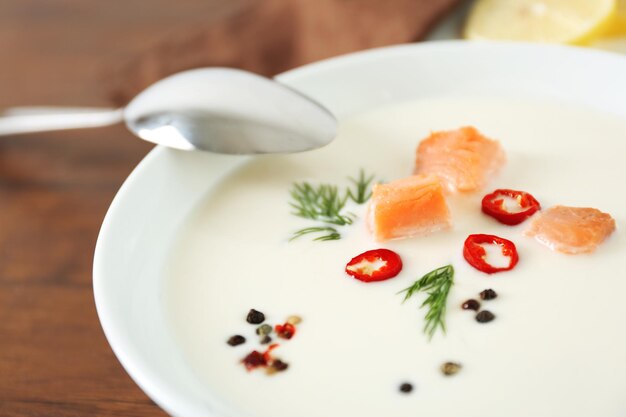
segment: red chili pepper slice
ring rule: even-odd
[[[402,262],[400,256],[396,253],[387,249],[377,249],[365,252],[351,259],[346,266],[345,270],[348,274],[361,281],[366,282],[383,281],[394,277],[398,275],[402,268]]]
[[[265,361],[265,364],[268,364],[274,361],[271,355],[272,350],[273,350],[280,346],[279,344],[275,343],[276,344],[271,344],[267,349],[262,355],[263,360]]]
[[[279,338],[290,339],[294,336],[296,331],[296,327],[293,324],[289,323],[284,323],[283,325],[279,324],[275,325],[275,330]]]
[[[511,241],[494,235],[480,234],[472,234],[467,237],[464,244],[463,256],[471,266],[483,272],[490,274],[509,270],[513,269],[518,262],[519,258],[515,244]],[[480,244],[494,244],[500,246],[503,255],[510,258],[509,265],[505,267],[494,267],[485,260],[487,254],[485,248]]]
[[[484,196],[482,200],[482,211],[486,214],[493,217],[501,223],[509,225],[516,225],[522,222],[531,216],[541,208],[540,204],[530,193],[508,189],[498,189],[493,192]],[[519,206],[523,210],[516,212],[511,212],[506,209],[505,202],[505,197],[509,197],[516,200]]]

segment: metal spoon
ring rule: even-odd
[[[129,129],[140,138],[162,145],[179,149],[208,151],[231,154],[287,153],[310,150],[329,144],[336,137],[337,123],[333,115],[318,103],[296,91],[275,81],[245,71],[226,68],[205,68],[182,72],[163,79],[152,85],[135,97],[125,109],[53,108],[32,107],[7,109],[0,114],[0,136],[42,131],[105,126],[124,121]]]

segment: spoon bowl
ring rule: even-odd
[[[166,78],[149,87],[132,100],[123,113],[128,128],[141,138],[155,143],[186,150],[192,149],[231,154],[284,153],[305,151],[327,145],[336,135],[337,123],[332,114],[319,104],[292,89],[269,79],[244,71],[225,68],[208,68],[186,71]]]

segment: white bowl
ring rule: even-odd
[[[94,261],[94,290],[97,309],[106,337],[123,366],[140,387],[167,412],[179,416],[234,416],[239,414],[227,408],[195,378],[168,327],[163,301],[162,268],[178,228],[208,190],[224,176],[249,158],[178,151],[157,147],[143,160],[126,181],[115,198],[104,220],[97,244]],[[278,76],[278,80],[314,98],[332,110],[340,119],[371,108],[410,99],[454,95],[524,97],[557,100],[581,105],[626,117],[626,59],[620,56],[586,49],[507,43],[442,42],[399,46],[357,53],[306,66]]]

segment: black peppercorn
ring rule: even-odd
[[[480,307],[480,303],[477,300],[473,299],[469,299],[462,304],[462,309],[467,310],[471,310],[478,311]]]
[[[227,342],[230,346],[235,346],[243,344],[246,340],[245,337],[244,337],[240,335],[235,335],[231,337],[230,337]]]
[[[480,323],[486,323],[491,321],[495,319],[495,315],[489,311],[487,310],[483,310],[478,313],[475,318]]]
[[[248,323],[253,324],[261,324],[265,319],[265,315],[261,312],[258,311],[254,309],[251,309],[248,314],[246,319]]]
[[[272,363],[272,368],[273,368],[277,371],[283,371],[287,369],[289,365],[279,359],[275,359]]]
[[[408,383],[402,383],[399,388],[400,391],[404,393],[410,393],[413,389],[413,388],[412,384]]]
[[[497,293],[492,289],[486,289],[480,293],[480,298],[483,300],[489,300],[494,299],[497,297]]]
[[[272,338],[270,336],[266,335],[262,337],[260,341],[260,344],[267,344],[271,342],[272,340]]]

